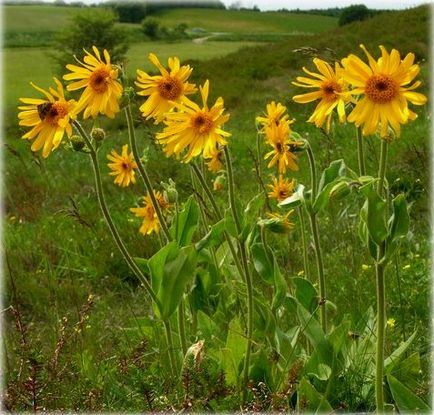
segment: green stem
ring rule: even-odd
[[[314,155],[311,147],[309,142],[306,140],[307,145],[306,148],[309,162],[311,179],[311,189],[312,195],[311,199],[313,204],[316,198],[317,190],[316,168],[316,164]]]
[[[143,285],[154,302],[157,306],[160,311],[162,307],[161,302],[160,302],[147,279],[135,262],[129,253],[123,242],[111,217],[105,200],[102,183],[97,154],[92,144],[90,139],[80,124],[76,121],[74,121],[74,125],[77,130],[86,143],[87,147],[89,148],[94,172],[98,201],[105,220],[109,228],[117,246],[130,268]]]
[[[363,140],[362,129],[359,127],[357,127],[357,140],[358,158],[359,172],[360,176],[365,176],[366,174],[365,162],[364,151],[364,144]]]
[[[169,358],[169,362],[172,375],[176,377],[176,369],[175,362],[174,349],[172,337],[172,333],[171,329],[170,322],[166,320],[163,321],[163,322],[165,329],[166,338],[168,350]]]
[[[376,357],[376,376],[375,381],[376,407],[377,413],[384,413],[384,390],[383,386],[384,372],[384,350],[385,336],[386,314],[385,284],[384,277],[387,262],[382,260],[384,256],[386,247],[384,241],[377,247],[376,276],[377,304],[377,334]],[[377,186],[377,191],[381,198],[383,196],[385,176],[387,161],[387,142],[383,139],[381,142],[380,163],[378,176],[379,180]]]
[[[180,340],[182,348],[183,354],[183,356],[185,356],[187,352],[187,344],[185,330],[185,323],[184,325],[185,315],[184,300],[182,299],[179,305],[178,310],[178,324]]]
[[[261,159],[261,149],[260,151],[261,136],[258,131],[256,139],[257,161],[257,173],[259,177],[262,177]],[[259,187],[258,191],[261,192],[261,190],[262,190],[260,181],[258,179],[258,187]]]
[[[198,179],[208,198],[213,208],[217,221],[220,221],[223,217],[217,205],[214,197],[202,174],[197,166],[193,163],[190,163],[191,167],[193,171]],[[225,230],[224,235],[238,271],[242,278],[244,278],[243,270],[236,251],[229,234]]]
[[[134,158],[141,176],[145,184],[147,190],[149,194],[153,208],[156,213],[163,232],[167,240],[169,241],[172,239],[170,235],[169,230],[163,215],[159,204],[154,194],[153,187],[145,168],[142,162],[138,152],[136,140],[134,127],[132,118],[131,109],[129,105],[125,106],[125,112],[128,126],[128,130],[130,143]]]
[[[297,210],[301,226],[302,245],[303,253],[303,263],[305,278],[309,280],[310,278],[310,273],[308,255],[307,240],[305,235],[305,231],[306,225],[303,210],[300,208]]]
[[[312,209],[309,213],[311,228],[314,242],[316,262],[317,268],[320,292],[320,319],[322,328],[325,334],[327,334],[326,296],[326,285],[320,240],[318,226],[316,217],[316,213]],[[311,177],[311,200],[312,204],[315,202],[317,193],[316,164],[314,155],[310,143],[306,141],[307,145],[306,148],[309,162]]]
[[[384,409],[384,393],[383,389],[384,367],[384,353],[385,331],[385,321],[386,317],[385,302],[385,294],[384,273],[386,264],[376,261],[376,278],[377,300],[377,334],[376,357],[376,376],[375,381],[376,407],[377,413],[383,413]],[[381,253],[383,244],[379,249],[379,257]],[[384,255],[383,251],[382,255]]]
[[[377,184],[377,191],[380,196],[382,196],[383,195],[385,176],[386,167],[387,163],[387,150],[388,146],[387,141],[383,140],[381,140],[380,158],[380,162],[378,176],[379,180]]]
[[[244,241],[240,240],[239,244],[247,289],[247,342],[246,353],[244,362],[243,375],[242,407],[245,403],[247,398],[247,386],[249,378],[249,371],[252,342],[253,332],[253,316],[254,312],[253,289],[252,277],[249,271],[246,248]],[[231,159],[229,150],[225,145],[224,150],[226,163],[227,167],[229,195],[230,206],[238,235],[240,235],[242,230],[240,220],[236,209],[234,193],[234,179]]]
[[[319,284],[320,292],[320,314],[321,326],[325,334],[327,334],[327,324],[326,301],[326,288],[322,255],[322,251],[320,243],[319,233],[317,221],[316,214],[312,212],[309,216],[314,243],[315,251],[316,263],[317,267]]]

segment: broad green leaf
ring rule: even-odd
[[[345,173],[346,167],[343,159],[338,159],[340,160],[335,160],[331,162],[329,166],[323,171],[321,176],[318,188],[318,194],[323,190],[325,186],[332,182],[338,177],[343,176]]]
[[[401,413],[416,412],[431,412],[431,408],[420,398],[416,395],[409,389],[390,374],[387,374],[387,379],[389,387],[396,405],[398,409]]]
[[[306,378],[302,378],[299,385],[297,396],[297,407],[300,412],[311,413],[328,412],[332,412],[333,409],[326,399],[312,386]]]
[[[411,336],[396,349],[391,353],[389,357],[385,359],[384,365],[385,371],[386,373],[390,373],[398,362],[399,362],[411,344],[415,338],[417,333],[417,331],[415,331]]]
[[[214,336],[218,333],[217,326],[214,322],[212,318],[200,310],[197,313],[197,323],[199,332],[198,337],[203,338],[209,341],[212,341]]]
[[[261,301],[257,298],[255,298],[254,303],[254,328],[260,335],[264,335],[274,340],[274,334],[276,327],[276,320],[270,308],[265,301]]]
[[[282,305],[289,292],[287,283],[283,275],[280,270],[276,257],[273,257],[273,261],[274,267],[273,265],[274,274],[273,272],[274,277],[275,293],[273,299],[272,305],[272,309],[275,310]]]
[[[265,352],[265,351],[261,349],[257,352],[251,355],[249,372],[249,379],[253,380],[256,383],[263,382],[268,385],[272,386],[273,381],[272,376],[272,364],[270,364],[269,358]]]
[[[195,274],[195,270],[197,261],[197,252],[192,245],[181,248],[175,257],[169,258],[164,265],[163,279],[157,295],[161,301],[162,307],[162,318],[167,319],[175,312],[183,296],[187,283],[192,280]]]
[[[316,213],[322,209],[326,207],[330,200],[337,200],[341,199],[350,193],[351,189],[349,185],[349,179],[345,177],[339,177],[333,181],[329,183],[319,192],[313,205],[313,211]]]
[[[176,242],[173,241],[163,247],[148,260],[148,264],[151,276],[152,287],[155,293],[159,292],[162,283],[164,272],[164,266],[166,262],[168,257],[175,257],[179,251],[179,247],[178,247]]]
[[[269,257],[272,253],[267,254],[267,253],[262,243],[255,243],[251,246],[250,251],[253,262],[254,267],[256,271],[259,275],[266,283],[270,284],[274,284],[274,269],[272,261]]]
[[[298,277],[294,277],[289,280],[294,286],[295,290],[294,294],[297,299],[304,307],[304,308],[310,312],[313,312],[318,304],[319,299],[317,291],[314,287],[307,279]]]
[[[147,258],[135,257],[134,256],[134,260],[142,272],[146,274],[149,274],[150,270],[149,272],[148,260]]]
[[[318,354],[318,363],[324,363],[332,367],[333,357],[333,348],[331,344],[326,338],[322,329],[317,319],[298,302],[297,313],[302,331],[306,336]]]
[[[410,356],[396,364],[393,369],[390,373],[397,379],[404,384],[409,388],[413,390],[417,388],[420,382],[420,375],[421,365],[419,352],[413,352]]]
[[[332,371],[332,370],[328,365],[321,363],[320,364],[319,363],[315,372],[310,372],[307,374],[313,376],[322,381],[325,381],[329,379],[331,375]]]
[[[279,203],[278,205],[280,206],[284,206],[288,208],[294,208],[304,202],[304,189],[305,189],[304,185],[300,184],[299,184],[293,194]]]
[[[212,225],[208,233],[199,241],[195,245],[196,250],[200,251],[202,249],[218,245],[222,239],[222,235],[225,230],[225,218]]]
[[[183,210],[179,212],[178,217],[174,219],[170,230],[172,237],[178,241],[179,246],[186,246],[191,243],[192,238],[195,231],[198,225],[199,215],[199,209],[195,200],[193,196],[190,196],[184,206]]]
[[[261,192],[254,196],[248,203],[245,209],[244,210],[244,215],[248,215],[253,212],[255,214],[257,213],[259,209],[263,206],[264,202],[264,192]]]
[[[409,217],[407,204],[404,196],[405,195],[401,194],[392,200],[393,213],[389,220],[388,225],[388,231],[389,233],[387,241],[387,248],[385,256],[386,260],[390,259],[395,252],[399,245],[402,238],[403,238],[407,235],[409,228]]]
[[[388,232],[385,222],[386,203],[378,194],[374,189],[372,184],[368,184],[360,188],[360,189],[367,199],[367,204],[361,209],[364,209],[366,216],[364,219],[367,226],[368,232],[373,241],[378,245],[379,245],[386,239]]]
[[[222,358],[221,362],[226,376],[226,380],[229,385],[238,385],[242,368],[241,364],[243,360],[247,344],[247,340],[241,327],[239,320],[236,318],[230,322],[228,334],[225,347],[221,350],[222,354]]]
[[[224,218],[225,224],[225,228],[229,235],[237,239],[238,239],[238,235],[239,236],[237,231],[236,224],[233,217],[232,211],[229,207],[225,212],[225,216]]]

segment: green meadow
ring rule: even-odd
[[[190,367],[183,361],[177,316],[171,316],[180,376],[171,376],[164,329],[154,312],[150,298],[118,252],[100,212],[88,154],[72,151],[65,143],[46,159],[30,150],[30,142],[20,138],[27,130],[17,124],[18,97],[38,97],[29,81],[47,89],[55,72],[46,40],[64,26],[76,8],[47,6],[4,6],[6,43],[24,32],[42,40],[39,44],[21,37],[20,46],[4,48],[4,216],[3,221],[4,241],[3,346],[4,366],[3,405],[9,411],[157,412],[161,411],[240,412],[240,389],[246,333],[245,286],[231,263],[224,243],[212,246],[226,281],[215,280],[203,263],[184,294],[188,346],[204,340],[203,365]],[[266,161],[257,159],[255,119],[273,99],[287,106],[294,130],[310,142],[317,161],[318,176],[334,160],[343,158],[349,169],[358,171],[355,125],[334,123],[329,135],[306,121],[316,106],[296,104],[291,97],[304,91],[290,83],[307,67],[314,72],[313,55],[333,62],[353,53],[364,59],[361,43],[377,58],[380,44],[401,51],[401,57],[412,51],[421,67],[419,92],[430,95],[429,36],[429,6],[388,13],[339,28],[335,18],[289,13],[193,9],[171,9],[155,16],[168,28],[180,23],[214,32],[255,36],[255,42],[222,40],[162,42],[136,41],[131,44],[124,63],[129,84],[133,84],[136,68],[156,72],[146,57],[153,51],[165,65],[169,56],[176,56],[193,67],[192,82],[210,81],[210,102],[221,96],[231,117],[224,128],[232,134],[229,145],[233,160],[237,200],[244,205],[258,194],[258,164],[266,184],[270,182]],[[263,303],[276,301],[274,287],[263,279],[258,257],[248,258],[253,271],[257,310],[250,381],[245,409],[254,412],[371,412],[375,410],[374,379],[376,286],[374,261],[357,233],[362,197],[354,192],[344,199],[332,201],[318,215],[328,293],[329,336],[322,334],[317,314],[318,290],[314,245],[307,222],[303,228],[297,212],[290,217],[295,227],[288,235],[266,234],[288,290],[287,298],[278,315]],[[403,192],[410,208],[410,228],[386,269],[387,313],[385,400],[398,414],[417,409],[429,413],[430,393],[430,261],[429,149],[431,108],[412,106],[419,118],[402,127],[402,135],[389,145],[387,180],[391,198]],[[115,120],[101,118],[96,125],[105,129],[107,136],[98,149],[107,203],[120,234],[134,258],[149,258],[160,249],[160,237],[139,234],[140,220],[128,210],[140,204],[145,191],[141,182],[124,189],[114,185],[107,166],[106,154],[128,142],[127,124],[122,111]],[[131,104],[137,141],[151,180],[158,188],[170,178],[176,182],[181,204],[186,201],[194,186],[189,165],[164,156],[153,135],[161,128],[143,120],[138,109],[144,99],[136,95]],[[366,171],[376,177],[380,158],[380,140],[374,135],[365,138]],[[304,151],[296,154],[299,170],[290,177],[309,188],[309,162]],[[208,207],[193,236],[194,243],[202,239],[208,229],[202,224],[212,216],[204,192],[195,194]],[[320,363],[337,350],[346,357],[344,366]],[[215,192],[218,205],[226,210],[228,204],[225,191]],[[303,234],[307,239],[308,280],[303,259]],[[284,34],[284,40],[269,43],[269,33]],[[215,176],[205,171],[209,186]],[[269,336],[278,325],[280,335]],[[88,120],[82,124],[89,129],[94,124]],[[321,349],[326,342],[332,349]],[[138,26],[126,25],[134,32]]]

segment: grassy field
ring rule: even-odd
[[[5,119],[4,175],[5,317],[4,355],[5,369],[5,407],[13,412],[43,408],[62,411],[117,411],[140,412],[190,408],[196,411],[238,411],[240,402],[229,377],[219,374],[212,365],[224,351],[219,343],[229,324],[216,325],[207,317],[219,297],[236,298],[225,311],[219,307],[214,317],[244,315],[244,289],[241,282],[227,278],[228,290],[207,295],[197,322],[190,318],[187,325],[190,344],[204,337],[206,370],[197,374],[198,383],[191,384],[185,375],[180,385],[174,385],[169,375],[162,380],[161,374],[168,370],[162,325],[151,314],[149,299],[117,252],[98,209],[90,164],[87,155],[60,149],[45,160],[30,151],[28,142],[20,139],[22,131],[13,115],[18,96],[31,96],[30,79],[44,87],[51,77],[45,49],[5,49],[4,108],[10,113]],[[229,147],[234,157],[237,198],[245,202],[257,194],[253,156],[256,150],[255,116],[263,112],[267,102],[274,100],[284,103],[295,122],[292,128],[310,140],[320,169],[341,156],[352,169],[358,169],[354,125],[336,126],[329,137],[306,121],[314,106],[295,104],[290,98],[301,90],[290,84],[305,66],[313,69],[310,55],[295,51],[308,46],[330,60],[352,53],[362,56],[358,46],[362,42],[378,57],[378,44],[397,47],[403,53],[415,51],[421,66],[422,92],[429,95],[429,45],[427,8],[420,8],[379,16],[372,20],[334,29],[333,22],[322,21],[324,33],[312,36],[292,36],[284,42],[243,48],[247,43],[133,43],[128,55],[127,72],[132,76],[136,67],[151,69],[145,56],[153,50],[163,59],[175,54],[194,66],[193,79],[198,84],[210,78],[212,99],[222,95],[231,117],[226,127],[232,134]],[[422,400],[430,402],[430,289],[429,160],[430,108],[417,108],[418,119],[403,129],[402,137],[390,146],[388,178],[392,195],[403,191],[412,205],[410,232],[387,270],[387,317],[395,319],[396,325],[387,329],[386,357],[417,329],[417,337],[406,353],[399,377]],[[332,204],[319,216],[329,294],[337,309],[329,311],[332,326],[342,328],[344,345],[354,335],[349,350],[365,344],[366,350],[357,364],[357,354],[349,355],[350,367],[334,380],[330,401],[338,411],[373,411],[373,392],[365,394],[374,381],[362,369],[372,358],[365,330],[374,330],[368,307],[375,308],[375,275],[372,261],[356,234],[361,198],[353,196]],[[113,147],[119,151],[128,138],[122,114],[116,122],[100,121],[108,136],[99,149],[105,192],[114,219],[133,256],[148,258],[159,248],[159,238],[139,235],[140,221],[128,211],[144,193],[141,185],[119,191],[108,174],[105,156]],[[182,201],[192,192],[189,166],[165,158],[149,133],[160,127],[144,126],[137,109],[143,98],[138,98],[133,104],[136,131],[153,184],[174,178]],[[296,227],[287,237],[268,235],[286,279],[290,280],[303,270],[300,222],[295,218]],[[265,373],[263,362],[274,365],[275,350],[272,346],[254,352],[255,373],[271,389],[265,393],[282,403],[284,410],[295,410],[296,392],[283,399],[268,381],[273,374]],[[292,361],[288,380],[299,386],[300,378],[312,368],[300,369],[314,353],[312,344],[304,336],[295,346],[285,343],[287,350],[302,351],[298,360]],[[281,14],[235,12],[231,30],[253,32],[257,27],[268,33],[266,20]],[[375,176],[379,157],[378,138],[366,138],[367,171]],[[267,411],[271,406],[262,394],[251,389],[249,409]],[[309,184],[309,169],[306,155],[299,154],[300,170],[292,175],[300,183]],[[191,25],[222,31],[213,25],[217,20],[204,11],[202,19],[191,14]],[[262,297],[271,293],[270,288],[255,273],[255,292]],[[287,314],[276,322],[291,327],[298,318]],[[309,379],[320,390],[325,390],[325,382],[311,373]],[[302,16],[306,28],[317,25],[317,16]],[[174,10],[161,17],[168,24],[183,12]],[[254,30],[236,19],[245,15],[255,26]],[[231,340],[235,345],[244,341],[235,329]],[[315,270],[312,245],[308,248],[311,270]],[[218,204],[227,206],[225,194],[217,193]],[[267,334],[257,332],[254,339],[260,344]],[[281,20],[277,30],[291,30]],[[195,305],[188,302],[188,316]],[[180,356],[179,341],[174,346]],[[203,236],[202,229],[194,238]]]

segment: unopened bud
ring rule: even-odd
[[[216,177],[216,178],[213,182],[213,190],[215,191],[219,191],[224,188],[226,181],[226,179],[224,175],[220,175]]]
[[[164,190],[165,197],[170,204],[176,203],[178,199],[178,192],[176,188],[176,184],[170,177],[169,179],[169,183],[160,182]]]
[[[289,221],[288,216],[294,211],[292,210],[285,215],[275,214],[268,214],[269,218],[265,219],[260,219],[257,224],[264,227],[274,233],[281,234],[286,234],[290,232],[294,228],[294,224]]]
[[[81,151],[85,146],[85,142],[83,138],[81,136],[77,135],[72,135],[69,139],[73,149],[76,151]]]
[[[130,104],[130,102],[134,100],[135,95],[135,91],[133,87],[125,87],[120,102],[120,107],[122,108]]]
[[[106,135],[105,136],[105,131],[101,128],[93,128],[91,132],[91,136],[96,142],[100,142],[104,140]]]
[[[349,184],[343,181],[338,183],[334,186],[333,187],[330,192],[330,199],[333,199],[338,200],[343,198],[348,195],[351,191]]]

